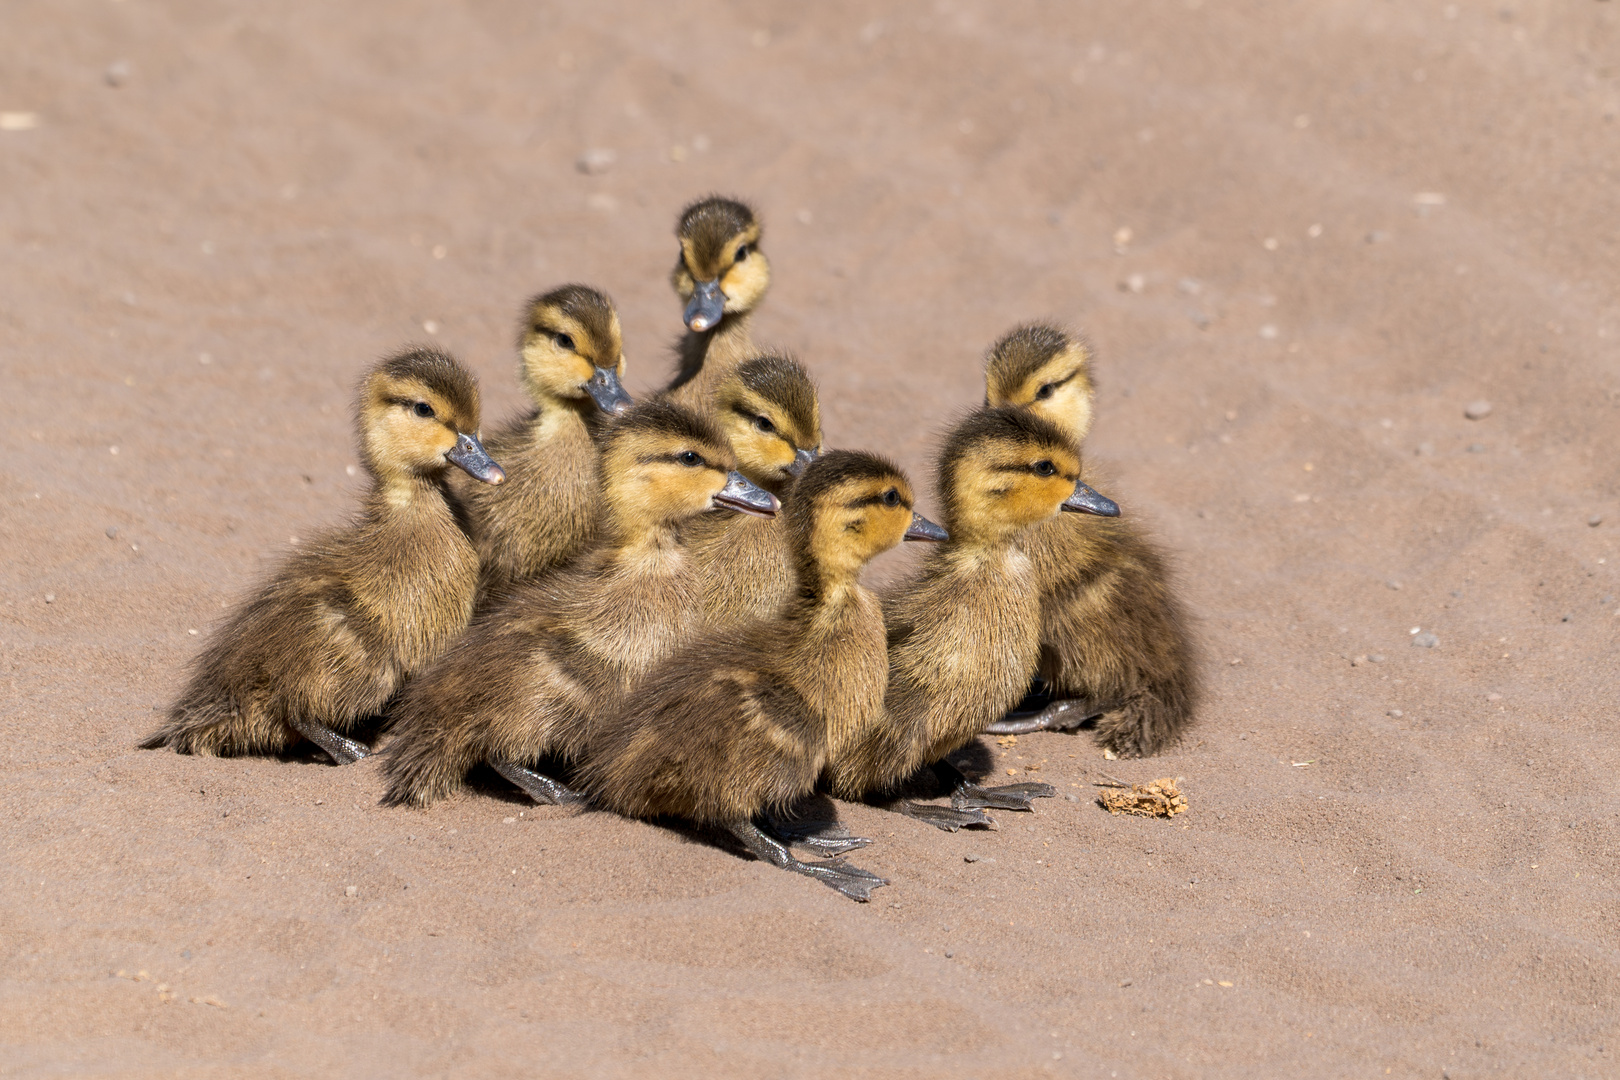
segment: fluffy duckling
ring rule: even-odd
[[[971,785],[942,760],[1003,716],[1024,694],[1039,657],[1040,597],[1023,541],[1029,527],[1064,510],[1117,515],[1118,507],[1079,481],[1081,463],[1078,449],[1060,429],[1023,410],[983,408],[967,417],[949,434],[940,456],[938,485],[948,539],[927,554],[918,575],[884,600],[890,658],[885,717],[831,752],[828,773],[833,793],[846,799],[882,795],[930,762],[955,786],[951,799],[956,810],[986,806],[1028,810],[1030,798],[1056,794],[1048,784],[985,789]],[[951,830],[973,821],[940,809],[904,805],[903,811]]]
[[[481,564],[480,595],[484,604],[514,583],[561,565],[587,548],[594,534],[598,496],[598,452],[593,436],[604,417],[621,413],[631,402],[620,381],[624,367],[619,318],[609,297],[592,288],[567,284],[528,301],[519,335],[519,380],[534,405],[531,411],[493,434],[485,445],[508,468],[508,482],[499,486],[458,484],[455,491],[465,506]]]
[[[690,410],[662,401],[635,406],[607,427],[602,437],[602,517],[598,544],[569,566],[517,586],[503,602],[479,618],[452,650],[404,691],[391,714],[396,737],[386,752],[387,804],[425,806],[461,788],[468,770],[485,761],[540,802],[575,801],[572,791],[526,766],[547,755],[573,757],[589,720],[605,700],[621,693],[701,629],[696,584],[679,529],[694,516],[717,506],[746,513],[775,514],[779,502],[736,472],[732,452],[714,426]]]
[[[1168,746],[1189,724],[1199,691],[1195,648],[1162,552],[1127,521],[1067,516],[1035,526],[1021,543],[1032,562],[1034,579],[1041,596],[1041,656],[1038,673],[1054,699],[1035,715],[1011,716],[991,726],[993,732],[1017,733],[1046,729],[1071,729],[1095,718],[1098,742],[1121,756],[1149,756]],[[987,403],[1022,408],[1055,424],[1078,445],[1092,422],[1090,354],[1085,344],[1054,327],[1037,325],[1014,330],[994,345],[987,358]]]
[[[809,464],[782,516],[801,584],[785,611],[731,630],[709,632],[671,657],[599,721],[582,754],[580,778],[591,801],[631,817],[670,815],[728,831],[759,859],[811,877],[863,902],[884,880],[844,863],[802,863],[757,823],[813,790],[826,764],[828,749],[881,718],[888,669],[882,609],[858,578],[867,561],[905,539],[935,539],[940,529],[913,512],[913,494],[904,474],[888,461],[861,452],[835,451]]]
[[[452,464],[489,484],[500,484],[505,476],[478,441],[479,395],[474,377],[450,355],[428,347],[401,353],[378,364],[363,381],[357,410],[362,456],[373,483],[356,523],[312,541],[293,556],[259,593],[237,610],[196,661],[194,673],[164,726],[141,743],[145,749],[168,745],[182,753],[280,752],[306,737],[342,765],[366,755],[367,747],[342,733],[381,710],[405,680],[434,661],[462,632],[471,618],[479,560],[447,497],[445,474]]]
[[[736,454],[739,471],[757,485],[784,500],[795,479],[814,458],[822,442],[817,391],[806,370],[790,356],[775,353],[747,360],[721,383],[715,395],[715,419]],[[765,518],[716,512],[697,517],[683,533],[699,577],[704,616],[709,626],[735,625],[778,615],[795,590],[797,566],[785,517]]]
[[[770,265],[758,247],[762,228],[753,210],[741,201],[711,195],[690,205],[681,214],[676,231],[681,250],[670,281],[685,304],[683,318],[688,331],[678,345],[678,373],[663,393],[668,399],[703,412],[713,409],[713,393],[732,370],[756,354],[748,329],[749,314],[763,298],[770,281]]]

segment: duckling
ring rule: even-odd
[[[445,473],[452,464],[487,484],[501,484],[505,475],[478,440],[480,400],[475,378],[447,352],[417,347],[386,359],[371,370],[361,386],[357,419],[363,460],[373,482],[356,523],[309,542],[251,600],[239,607],[200,655],[188,685],[170,711],[168,722],[140,744],[144,748],[171,746],[180,753],[274,753],[308,738],[341,765],[367,755],[368,747],[344,734],[358,722],[377,714],[407,679],[430,664],[461,634],[471,618],[479,559],[447,496]]]
[[[955,786],[951,800],[956,810],[996,807],[1027,810],[1031,799],[1056,794],[1048,784],[1024,784],[989,790],[972,785],[943,760],[1003,716],[1023,696],[1039,657],[1040,598],[1023,541],[1029,527],[1064,510],[1117,515],[1118,507],[1080,481],[1080,452],[1059,428],[1023,410],[983,408],[955,426],[939,455],[938,485],[948,539],[928,553],[917,576],[887,597],[883,606],[888,638],[889,676],[883,721],[865,727],[830,754],[828,776],[833,794],[846,799],[882,795],[928,763]],[[905,803],[899,809],[950,830],[983,819]]]
[[[672,656],[599,720],[581,755],[581,784],[593,803],[642,819],[668,814],[727,831],[764,862],[814,878],[862,902],[885,880],[844,863],[801,863],[758,822],[814,789],[832,747],[880,718],[888,667],[881,607],[858,579],[868,560],[906,539],[934,539],[940,529],[914,512],[911,487],[898,467],[874,455],[836,450],[808,465],[782,515],[800,585],[786,610],[733,629],[710,631]]]
[[[737,456],[738,470],[753,483],[783,499],[797,477],[814,458],[822,442],[817,390],[803,366],[786,354],[767,354],[748,360],[726,377],[715,393],[715,419]],[[765,518],[716,511],[696,518],[683,533],[700,581],[703,612],[708,626],[734,625],[778,615],[796,588],[796,561],[785,517]]]
[[[506,425],[487,440],[489,451],[508,468],[509,482],[496,487],[467,483],[454,486],[465,507],[481,563],[480,602],[484,606],[512,584],[567,562],[588,546],[594,534],[598,497],[598,453],[593,436],[603,417],[621,413],[631,402],[620,381],[624,367],[619,318],[608,296],[583,285],[566,285],[531,299],[525,306],[519,337],[519,380],[534,405],[528,414]]]
[[[714,390],[734,368],[756,354],[748,329],[749,315],[763,298],[770,284],[770,266],[759,246],[762,228],[753,209],[738,200],[711,195],[688,206],[679,217],[676,233],[681,248],[670,282],[685,303],[683,318],[688,331],[677,345],[678,370],[663,395],[675,402],[703,412],[712,411]]]
[[[456,646],[403,692],[390,716],[397,736],[386,752],[386,804],[425,806],[461,788],[468,770],[485,761],[541,803],[578,801],[573,791],[525,765],[547,755],[570,759],[576,754],[587,720],[606,698],[625,690],[701,629],[696,581],[679,530],[694,516],[719,505],[742,513],[775,514],[779,501],[738,474],[730,448],[712,424],[687,408],[656,400],[632,408],[607,426],[602,437],[601,520],[597,545],[566,567],[516,586],[504,601],[477,619]]]
[[[1023,541],[1041,597],[1041,654],[1038,672],[1054,699],[1035,715],[1009,716],[988,729],[998,733],[1072,729],[1095,718],[1097,741],[1120,756],[1149,756],[1163,750],[1189,725],[1199,693],[1196,650],[1163,554],[1140,530],[1124,520],[1066,516],[1034,526]],[[1050,325],[1019,327],[998,341],[987,356],[987,403],[1022,408],[1057,425],[1076,445],[1085,438],[1092,417],[1090,352],[1083,342]]]

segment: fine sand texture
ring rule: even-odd
[[[0,52],[0,1066],[4,1076],[235,1077],[1610,1077],[1620,1074],[1620,679],[1620,2],[1149,0],[1142,2],[654,3],[7,0]],[[1108,761],[1086,733],[979,742],[996,777],[1049,780],[1063,795],[954,836],[867,806],[837,805],[842,820],[877,841],[852,860],[893,880],[865,906],[680,829],[533,805],[493,780],[426,812],[381,808],[377,761],[337,769],[314,756],[219,759],[140,750],[222,616],[301,541],[352,513],[359,488],[350,413],[358,374],[377,357],[413,339],[447,346],[481,375],[488,428],[519,408],[512,341],[522,299],[566,280],[604,287],[622,309],[633,393],[666,379],[681,308],[667,285],[680,206],[714,190],[758,205],[775,274],[754,338],[795,350],[819,378],[828,443],[892,454],[926,491],[939,431],[980,398],[983,349],[1018,321],[1054,318],[1085,332],[1097,349],[1098,419],[1087,449],[1108,493],[1171,551],[1202,641],[1208,694],[1189,738],[1160,759]],[[1179,776],[1189,809],[1171,820],[1108,815],[1093,785]],[[879,584],[907,572],[904,552],[872,569]]]

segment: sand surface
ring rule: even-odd
[[[1620,742],[1615,731],[1620,625],[1620,3],[1255,2],[816,4],[9,0],[0,47],[0,782],[0,1074],[88,1076],[1604,1077],[1620,1073]],[[602,285],[621,305],[634,391],[664,379],[680,307],[666,285],[678,207],[712,189],[757,201],[776,275],[755,338],[798,350],[820,379],[829,442],[891,453],[926,484],[936,433],[979,395],[981,350],[1014,322],[1045,316],[1085,329],[1099,351],[1099,419],[1088,448],[1117,498],[1173,551],[1206,645],[1209,698],[1187,743],[1156,761],[1105,761],[1087,735],[983,742],[1000,775],[1030,771],[1070,794],[982,833],[949,835],[863,806],[839,809],[877,843],[856,859],[893,879],[869,906],[671,830],[478,792],[423,813],[379,808],[376,762],[338,770],[310,758],[217,760],[138,751],[212,626],[296,542],[354,507],[351,389],[365,364],[409,339],[442,342],[481,374],[489,424],[516,409],[512,322],[525,295],[570,279]],[[1100,774],[1183,777],[1191,811],[1171,821],[1110,817],[1092,802]],[[591,149],[615,151],[605,172],[576,166]]]

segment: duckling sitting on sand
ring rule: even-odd
[[[485,483],[500,484],[505,474],[479,443],[479,395],[475,378],[448,353],[419,347],[380,362],[364,379],[357,419],[364,462],[373,482],[357,522],[316,539],[301,548],[252,599],[240,606],[197,658],[191,681],[171,709],[167,724],[141,742],[142,748],[172,747],[180,753],[275,753],[307,738],[343,765],[367,755],[368,747],[344,734],[360,721],[378,714],[408,678],[435,660],[463,632],[472,614],[479,558],[447,499],[446,474],[452,464]]]
[[[581,753],[580,780],[592,802],[641,819],[668,815],[727,830],[762,861],[811,877],[863,902],[884,879],[841,862],[802,863],[759,822],[812,791],[825,767],[829,748],[881,719],[888,666],[880,603],[858,583],[867,561],[905,539],[937,539],[941,530],[912,511],[912,488],[897,467],[869,454],[837,450],[809,464],[782,513],[800,585],[788,607],[776,616],[709,633],[675,653],[619,701],[600,711]]]

